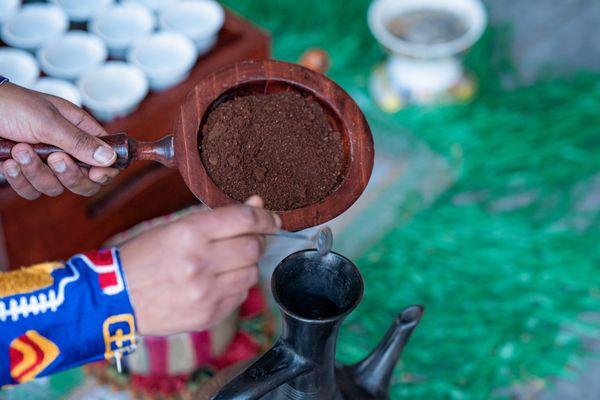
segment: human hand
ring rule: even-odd
[[[205,330],[216,324],[233,312],[246,298],[249,289],[257,283],[259,277],[257,263],[264,251],[265,242],[263,234],[276,232],[281,225],[279,217],[263,209],[263,201],[255,195],[244,204],[192,213],[170,223],[149,230],[123,245],[120,252],[124,272],[135,313],[139,332],[146,335],[167,335],[182,332]]]
[[[108,167],[116,160],[116,152],[98,138],[108,133],[86,112],[64,99],[26,89],[6,82],[0,88],[0,137],[20,142],[12,148],[12,158],[2,163],[1,169],[7,181],[20,196],[30,200],[37,199],[41,194],[56,196],[62,193],[65,187],[74,193],[85,196],[91,196],[118,174],[118,170]],[[66,151],[50,154],[45,165],[29,144],[36,143],[43,143],[56,146]],[[92,166],[89,170],[79,167],[69,155]]]

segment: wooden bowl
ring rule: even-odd
[[[199,151],[201,142],[202,129],[211,111],[221,103],[234,97],[256,94],[266,94],[286,91],[299,93],[318,102],[322,107],[332,128],[342,134],[345,160],[343,179],[337,188],[328,196],[320,202],[292,210],[278,212],[282,219],[284,229],[297,230],[322,224],[338,216],[352,205],[364,190],[369,180],[374,160],[374,150],[371,132],[362,112],[352,98],[338,85],[323,75],[296,64],[268,60],[239,63],[217,72],[202,80],[188,95],[174,124],[175,152],[180,172],[186,183],[195,195],[211,208],[237,203],[217,186],[210,177],[202,162]],[[183,156],[186,162],[181,162]]]
[[[173,127],[173,134],[155,142],[138,142],[124,134],[111,135],[101,138],[116,150],[118,158],[113,166],[124,169],[133,160],[153,160],[170,167],[177,167],[190,190],[204,203],[211,208],[237,203],[213,182],[204,166],[200,156],[201,132],[210,112],[223,101],[239,96],[274,93],[285,91],[297,92],[316,101],[321,105],[332,128],[341,133],[345,160],[342,180],[338,187],[322,201],[297,209],[285,211],[276,211],[281,217],[284,229],[293,231],[315,226],[326,222],[341,214],[355,202],[364,190],[369,180],[373,165],[374,155],[373,141],[369,127],[363,114],[351,97],[340,87],[322,74],[296,64],[269,60],[238,63],[205,77],[190,91],[181,107]],[[0,140],[0,162],[11,157],[10,152],[15,143],[7,140]],[[37,144],[32,146],[44,161],[48,155],[61,149],[43,144]]]

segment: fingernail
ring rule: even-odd
[[[281,217],[277,214],[273,214],[273,217],[275,221],[277,227],[281,229],[282,223]]]
[[[12,166],[6,166],[6,172],[10,177],[14,178],[18,176],[19,172],[19,171],[18,167],[10,165]]]
[[[115,153],[113,149],[105,146],[99,146],[95,151],[93,155],[94,159],[98,162],[104,165],[108,165],[113,159],[115,157]]]
[[[109,177],[105,175],[100,177],[96,180],[97,182],[102,184],[108,182],[109,178]]]
[[[59,173],[62,173],[66,171],[66,164],[64,161],[60,160],[53,162],[50,164],[53,170]]]
[[[29,152],[25,151],[21,151],[14,154],[14,158],[17,159],[15,160],[21,164],[28,164],[31,160],[31,156]]]

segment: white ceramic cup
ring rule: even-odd
[[[145,73],[149,80],[151,89],[157,91],[163,90],[176,85],[186,79],[197,58],[196,50],[192,41],[184,35],[173,31],[160,31],[138,41],[130,50],[127,56],[127,60],[134,65],[138,67]]]
[[[78,106],[81,106],[81,96],[76,86],[69,82],[61,79],[46,77],[42,77],[34,84],[33,89],[40,92],[63,98]]]
[[[462,63],[458,55],[469,48],[480,38],[484,31],[487,23],[487,16],[481,0],[376,0],[371,3],[368,13],[368,22],[371,32],[378,41],[392,53],[386,64],[387,75],[393,89],[398,93],[410,93],[413,98],[434,98],[438,94],[445,92],[460,82],[463,76],[463,68]],[[387,28],[392,20],[405,13],[425,9],[444,11],[459,16],[465,25],[466,31],[460,36],[445,42],[429,44],[410,42],[396,36]]]
[[[186,35],[195,43],[198,53],[201,55],[209,51],[215,44],[218,38],[218,34],[222,27],[225,21],[225,13],[223,8],[217,1],[211,0],[183,0],[170,7],[163,10],[160,16],[160,24],[162,28],[177,31]]]
[[[59,7],[54,5],[42,3],[35,3],[23,6],[16,14],[9,18],[2,27],[2,32],[1,36],[3,41],[10,46],[33,51],[52,42],[62,35],[68,29],[68,19],[63,10]]]
[[[14,84],[28,88],[32,87],[39,76],[40,72],[36,60],[29,52],[19,49],[3,47],[0,50],[0,75],[4,76],[10,80]]]
[[[484,8],[480,0],[375,0],[368,9],[368,22],[370,30],[379,42],[394,53],[410,57],[427,59],[451,57],[469,48],[480,38],[484,31],[487,23],[487,16]],[[388,26],[391,21],[399,15],[410,11],[423,9],[443,10],[460,16],[466,27],[466,32],[461,36],[447,42],[431,44],[424,44],[409,42],[397,37],[389,31]]]
[[[58,5],[65,10],[70,20],[74,22],[84,22],[111,6],[116,0],[52,0],[52,2]]]
[[[0,0],[0,25],[1,25],[18,11],[21,4],[22,0]]]
[[[149,8],[135,3],[126,3],[113,6],[94,17],[90,22],[89,29],[104,41],[108,48],[111,57],[122,59],[126,57],[126,53],[129,47],[136,41],[143,37],[148,35],[153,31],[156,24],[156,18]]]
[[[110,61],[102,66],[88,72],[83,75],[78,82],[78,87],[81,94],[83,103],[92,113],[98,119],[102,121],[108,121],[118,117],[128,115],[136,109],[148,92],[148,83],[144,74],[139,68],[121,61]]]
[[[107,50],[105,44],[96,36],[88,32],[75,30],[69,32],[50,45],[39,50],[37,56],[42,69],[48,76],[70,80],[75,80],[87,71],[92,69],[103,63],[107,58]]]
[[[135,3],[140,4],[149,8],[156,13],[158,13],[171,7],[180,0],[123,0],[123,3]]]

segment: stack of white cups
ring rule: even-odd
[[[0,47],[0,75],[6,76],[13,82],[25,87],[62,97],[78,105],[85,105],[98,119],[106,121],[128,114],[135,110],[150,90],[159,91],[168,89],[180,83],[188,77],[199,56],[208,52],[216,43],[225,19],[224,9],[214,0],[122,0],[118,3],[114,0],[52,0],[48,3],[35,3],[22,5],[22,0],[0,0],[0,37],[9,47]],[[69,21],[82,29],[68,31]],[[40,78],[40,70],[47,76]]]

